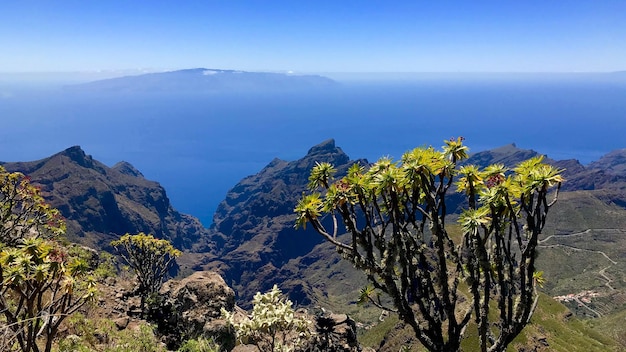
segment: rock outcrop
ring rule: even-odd
[[[161,311],[152,313],[158,316],[153,317],[158,323],[160,333],[164,335],[168,347],[177,348],[183,338],[189,339],[201,336],[215,340],[222,348],[232,348],[235,342],[233,333],[225,320],[221,318],[221,308],[233,312],[235,305],[235,297],[234,292],[217,273],[205,271],[197,272],[181,280],[171,280],[165,283],[159,293],[161,301],[159,305]]]

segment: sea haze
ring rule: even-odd
[[[441,79],[430,77],[388,81],[353,80],[328,89],[292,92],[196,93],[90,93],[52,88],[18,88],[0,84],[0,161],[23,161],[40,159],[74,145],[79,145],[89,154],[110,166],[121,160],[129,161],[148,178],[160,182],[166,189],[174,207],[183,212],[197,216],[208,226],[211,222],[213,212],[230,187],[245,176],[256,173],[274,158],[293,160],[302,157],[311,146],[331,137],[350,157],[374,160],[383,155],[398,157],[405,151],[420,145],[441,146],[444,139],[463,135],[472,151],[478,151],[515,142],[518,147],[537,150],[557,159],[574,158],[586,164],[611,150],[626,147],[623,136],[626,129],[626,80],[559,77],[497,77],[485,78],[449,76]]]

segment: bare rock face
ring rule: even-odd
[[[165,335],[168,348],[176,349],[182,340],[202,336],[215,339],[215,341],[225,348],[234,346],[234,336],[227,324],[221,317],[222,307],[228,311],[233,311],[235,304],[235,293],[225,282],[218,273],[206,271],[199,271],[181,280],[170,280],[165,283],[159,293],[161,301],[159,310],[152,313],[153,319],[157,321],[160,332]]]

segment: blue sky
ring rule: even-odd
[[[249,70],[313,72],[565,72],[626,70],[626,1],[381,1],[233,1],[189,1],[45,0],[37,1],[22,0],[0,2],[0,72],[117,70],[122,69],[172,69],[202,67]]]

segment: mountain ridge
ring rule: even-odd
[[[180,70],[119,77],[66,86],[65,90],[96,92],[216,92],[253,91],[259,90],[268,91],[282,91],[325,88],[334,87],[340,84],[327,77],[316,75],[300,75],[265,72],[254,72],[218,69],[194,68]]]
[[[178,248],[189,249],[203,242],[203,238],[207,237],[207,231],[198,220],[189,215],[179,213],[171,205],[164,189],[159,183],[145,179],[142,174],[127,162],[121,162],[111,168],[95,160],[77,145],[43,159],[27,162],[8,162],[0,163],[10,172],[19,171],[31,177],[33,183],[40,185],[43,195],[50,204],[59,209],[66,219],[68,228],[68,238],[73,241],[98,248],[108,248],[110,241],[126,233],[148,232],[158,237],[170,239]]]

